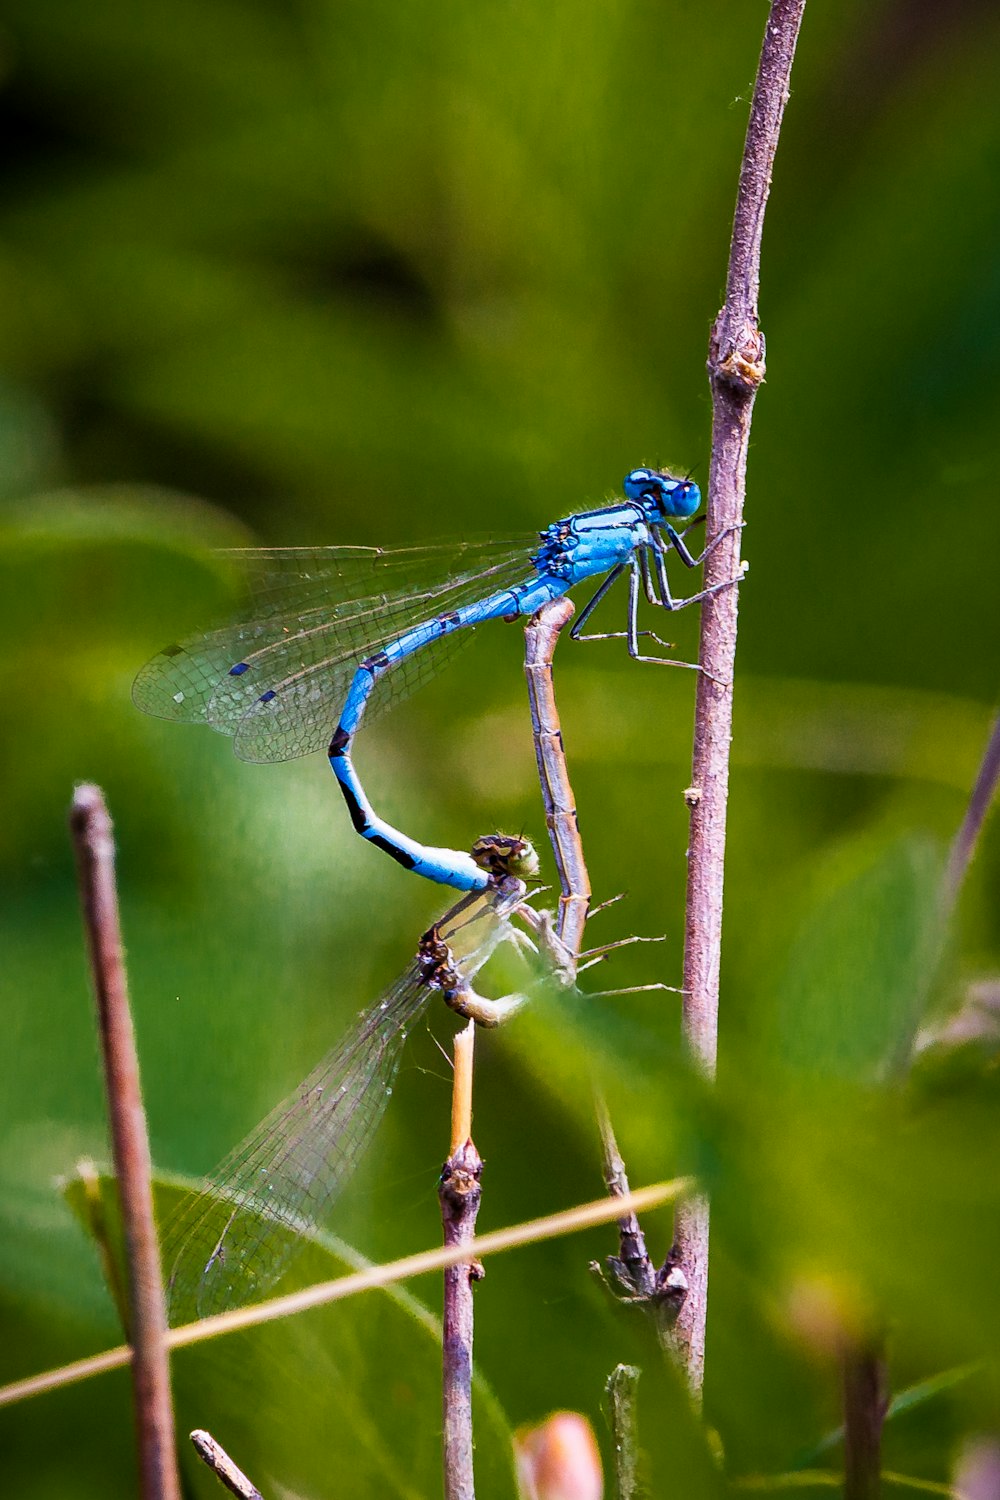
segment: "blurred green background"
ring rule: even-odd
[[[107,1159],[100,1084],[65,814],[75,779],[101,782],[118,826],[121,894],[154,1154],[163,1170],[202,1173],[295,1082],[410,956],[416,936],[447,901],[354,837],[323,757],[278,767],[240,765],[224,738],[143,719],[130,705],[131,676],[150,654],[223,607],[214,544],[410,543],[460,533],[523,532],[607,496],[636,463],[707,469],[710,410],[703,360],[720,299],[740,150],[766,8],[763,3],[423,4],[9,0],[0,32],[5,138],[0,215],[0,471],[5,662],[0,834],[3,1062],[0,1095],[0,1379],[11,1379],[120,1341],[94,1253],[53,1184],[84,1153]],[[512,1494],[505,1463],[486,1464],[487,1437],[566,1405],[589,1413],[606,1447],[600,1388],[619,1358],[642,1362],[653,1494],[715,1496],[740,1477],[840,1459],[815,1447],[839,1422],[833,1327],[887,1326],[895,1390],[983,1359],[1000,1335],[997,1081],[989,1038],[907,1075],[902,1064],[923,1011],[947,1012],[998,971],[1000,840],[987,836],[940,965],[935,962],[933,891],[942,851],[961,817],[997,699],[997,384],[1000,17],[988,3],[811,2],[806,16],[768,218],[761,305],[769,358],[751,449],[732,789],[720,1098],[708,1102],[682,1072],[673,997],[551,1001],[480,1047],[476,1132],[488,1169],[483,1229],[557,1209],[601,1191],[587,1067],[599,1065],[635,1183],[697,1166],[717,1192],[705,1438],[632,1315],[608,1307],[585,1268],[615,1245],[600,1232],[497,1260],[478,1294],[484,1496]],[[416,1316],[360,1307],[353,1315],[179,1364],[184,1422],[212,1427],[263,1485],[358,1496],[436,1494],[437,1379]],[[679,981],[693,677],[634,666],[615,642],[562,650],[557,669],[564,729],[596,896],[630,895],[593,926],[594,940],[664,932],[664,947],[624,950],[590,987]],[[357,762],[378,808],[414,835],[460,847],[495,827],[543,836],[521,673],[521,629],[495,624],[434,684],[359,741]],[[446,1018],[435,1015],[413,1043],[369,1168],[342,1203],[335,1227],[365,1255],[391,1258],[436,1241],[435,1174],[447,1147]],[[127,1382],[119,1375],[0,1413],[4,1492],[29,1498],[134,1493]],[[1000,1395],[988,1365],[888,1425],[889,1468],[944,1483],[962,1432],[1000,1427]],[[698,622],[680,616],[670,634],[690,659]],[[670,1244],[665,1213],[646,1226],[657,1254]],[[440,1293],[431,1279],[411,1289],[433,1311]]]

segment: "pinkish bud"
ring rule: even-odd
[[[972,1437],[963,1443],[955,1471],[954,1492],[973,1500],[994,1500],[1000,1492],[1000,1448],[994,1438]]]
[[[586,1418],[575,1412],[564,1411],[554,1413],[538,1426],[520,1428],[514,1439],[516,1464],[522,1500],[603,1500],[603,1478],[600,1456],[593,1430]]]

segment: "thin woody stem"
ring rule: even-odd
[[[547,827],[561,884],[555,927],[557,969],[562,979],[568,982],[579,972],[582,943],[591,903],[591,888],[567,764],[553,681],[553,659],[559,636],[574,615],[573,603],[564,597],[542,607],[525,626],[525,663],[535,750]],[[670,1257],[660,1272],[652,1265],[637,1215],[625,1212],[619,1220],[619,1256],[606,1259],[607,1276],[600,1266],[593,1266],[614,1293],[645,1304],[652,1317],[662,1347],[673,1350],[669,1332],[684,1292],[684,1280]],[[625,1198],[630,1188],[605,1101],[599,1091],[595,1091],[595,1110],[602,1141],[605,1183],[611,1197]],[[620,944],[612,943],[595,952],[602,956]],[[640,990],[657,986],[635,986]]]
[[[709,479],[708,536],[722,538],[706,560],[705,588],[738,576],[749,434],[755,394],[764,374],[764,343],[758,324],[761,237],[772,172],[805,0],[773,0],[769,12],[751,107],[739,181],[724,304],[713,327],[708,364],[713,406],[713,436]],[[739,589],[732,587],[709,595],[702,606],[692,783],[687,796],[691,812],[685,933],[683,1029],[688,1053],[709,1078],[716,1066],[726,823]],[[695,1197],[678,1208],[675,1244],[689,1288],[674,1330],[691,1392],[698,1401],[703,1387],[708,1283],[709,1209],[705,1197]]]
[[[617,1282],[619,1293],[624,1291],[628,1298],[644,1305],[650,1316],[661,1348],[672,1356],[675,1350],[672,1332],[678,1309],[686,1293],[684,1276],[674,1263],[673,1251],[661,1268],[654,1267],[638,1217],[634,1212],[627,1212],[618,1220],[619,1238],[619,1256],[606,1260],[608,1284]],[[604,1099],[599,1094],[594,1102],[601,1136],[605,1183],[611,1198],[626,1198],[630,1189],[626,1170]]]
[[[591,887],[582,847],[573,792],[570,784],[552,678],[552,660],[559,636],[574,614],[574,604],[564,595],[536,612],[525,628],[525,667],[537,765],[547,826],[560,883],[555,931],[575,969],[590,908]]]
[[[994,721],[965,815],[952,843],[942,889],[942,905],[949,916],[971,862],[988,813],[1000,784],[1000,715]]]
[[[877,1500],[881,1492],[881,1448],[882,1430],[888,1407],[884,1356],[878,1347],[857,1347],[846,1350],[843,1361],[844,1458],[844,1500]]]
[[[261,1493],[229,1456],[219,1443],[205,1430],[196,1429],[190,1433],[190,1440],[198,1455],[227,1489],[241,1500],[263,1500]]]
[[[450,1155],[455,1156],[471,1136],[472,1120],[472,1102],[476,1029],[475,1022],[470,1020],[465,1028],[455,1035],[453,1043],[454,1068],[453,1075]]]
[[[481,1264],[477,1261],[448,1266],[444,1272],[442,1367],[444,1493],[446,1500],[475,1500],[472,1398],[474,1317],[473,1286],[484,1274]],[[471,1111],[475,1026],[472,1021],[455,1037],[451,1151],[442,1171],[439,1188],[444,1243],[447,1248],[467,1245],[474,1235],[481,1198],[482,1161],[471,1138]]]
[[[74,794],[70,817],[97,1009],[115,1168],[119,1191],[129,1276],[128,1299],[133,1383],[140,1469],[140,1493],[144,1500],[180,1500],[166,1335],[167,1326],[152,1197],[150,1152],[128,994],[115,877],[115,853],[111,821],[100,788],[81,784]]]
[[[639,1449],[637,1399],[637,1387],[641,1372],[636,1366],[620,1364],[612,1371],[606,1386],[613,1442],[613,1446],[616,1500],[635,1500],[639,1493]]]
[[[655,1292],[655,1272],[652,1266],[638,1218],[634,1213],[627,1213],[618,1221],[620,1237],[620,1258],[633,1274],[637,1292],[641,1292],[650,1298]],[[598,1094],[595,1099],[595,1109],[602,1142],[602,1153],[605,1184],[610,1196],[623,1198],[629,1193],[629,1182],[605,1100]]]

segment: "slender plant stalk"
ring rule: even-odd
[[[975,852],[982,829],[1000,783],[1000,714],[994,722],[965,815],[952,843],[942,888],[942,904],[946,916],[950,914]]]
[[[539,609],[525,627],[525,667],[535,751],[547,827],[560,883],[560,891],[554,929],[566,978],[572,979],[577,972],[591,900],[591,885],[580,834],[575,799],[569,775],[553,680],[553,659],[560,635],[575,613],[572,601],[565,595]],[[605,1100],[596,1094],[595,1108],[602,1139],[606,1187],[613,1196],[628,1193],[628,1184]],[[637,1244],[641,1242],[644,1261],[650,1276],[654,1276],[637,1218],[628,1216],[619,1222],[622,1260],[631,1264]]]
[[[630,1213],[619,1219],[620,1259],[637,1294],[652,1298],[656,1289],[655,1274],[638,1217]],[[599,1095],[594,1102],[602,1143],[602,1153],[605,1184],[610,1196],[624,1198],[630,1190],[624,1161],[621,1155],[605,1100]]]
[[[102,793],[95,785],[80,785],[74,795],[70,818],[97,1010],[114,1160],[120,1198],[129,1281],[128,1296],[133,1383],[140,1470],[140,1493],[144,1500],[180,1500],[166,1335],[167,1325],[152,1199],[150,1153],[128,993],[115,879],[115,855],[112,825]]]
[[[219,1443],[207,1431],[196,1429],[190,1433],[190,1440],[198,1455],[227,1489],[241,1500],[263,1500],[261,1493],[229,1456]]]
[[[472,1398],[474,1319],[473,1286],[484,1274],[481,1264],[476,1261],[451,1265],[444,1270],[443,1336],[443,1451],[445,1500],[475,1500]],[[482,1161],[471,1138],[471,1114],[475,1027],[472,1021],[455,1036],[451,1152],[441,1172],[439,1193],[445,1247],[464,1247],[473,1239],[481,1198]]]
[[[591,910],[591,887],[568,768],[553,682],[553,659],[559,636],[574,614],[573,602],[564,596],[538,609],[525,627],[526,648],[525,663],[534,744],[547,827],[561,886],[555,920],[535,914],[530,906],[519,908],[519,916],[539,936],[553,967],[553,978],[566,985],[573,984],[580,970],[599,962],[616,949],[642,942],[662,942],[662,938],[627,937],[584,952],[581,945]],[[659,990],[680,993],[671,986],[656,982],[589,994],[618,995]]]
[[[618,1364],[607,1381],[606,1390],[609,1405],[614,1455],[616,1500],[635,1500],[639,1494],[638,1473],[638,1433],[637,1388],[641,1372],[639,1368],[631,1365]]]
[[[607,1281],[613,1291],[646,1309],[651,1319],[661,1348],[673,1358],[676,1352],[672,1332],[679,1308],[686,1294],[686,1280],[673,1251],[658,1269],[650,1257],[638,1217],[633,1211],[619,1217],[619,1256],[606,1259]],[[605,1183],[611,1198],[626,1199],[630,1191],[626,1170],[604,1100],[599,1095],[595,1102],[601,1136]]]
[[[771,0],[755,85],[739,180],[724,303],[713,328],[708,362],[713,412],[707,535],[723,539],[706,560],[705,587],[738,576],[747,456],[754,398],[764,374],[764,343],[758,322],[761,236],[774,161],[805,0]],[[689,1054],[708,1077],[714,1076],[717,1048],[726,822],[739,590],[734,587],[709,596],[702,605],[692,784],[687,795],[691,811],[685,931],[683,1030]],[[703,1387],[708,1284],[709,1210],[707,1199],[697,1196],[679,1206],[674,1239],[689,1289],[677,1320],[675,1334],[693,1397],[699,1401]]]
[[[451,1122],[450,1156],[456,1155],[471,1137],[474,1060],[476,1029],[474,1021],[470,1020],[466,1027],[456,1033],[453,1042],[453,1078]]]
[[[556,960],[564,979],[571,980],[577,972],[590,905],[591,890],[554,689],[553,656],[561,633],[575,613],[573,603],[565,596],[542,607],[525,626],[526,647],[525,664],[536,757],[548,831],[560,880],[560,895],[555,923]],[[593,1266],[614,1292],[646,1307],[652,1317],[661,1346],[673,1354],[670,1332],[686,1288],[683,1273],[675,1266],[673,1253],[659,1270],[653,1265],[637,1215],[624,1213],[619,1220],[619,1256],[606,1259],[605,1268]],[[605,1183],[611,1197],[625,1198],[629,1192],[629,1183],[605,1101],[598,1091],[595,1095],[595,1110],[601,1136]]]
[[[555,933],[575,965],[581,951],[583,936],[590,908],[591,888],[581,843],[575,801],[569,778],[552,677],[553,656],[560,633],[574,615],[574,603],[565,595],[540,609],[525,627],[525,667],[537,765],[547,827],[560,880],[560,888]]]
[[[881,1493],[881,1437],[888,1404],[886,1393],[886,1373],[883,1355],[879,1348],[857,1348],[846,1351],[843,1362],[844,1456],[844,1500],[877,1500]]]

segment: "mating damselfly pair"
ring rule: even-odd
[[[245,574],[250,594],[245,614],[207,634],[169,647],[141,670],[133,690],[137,706],[166,719],[204,723],[234,737],[237,755],[253,762],[290,759],[326,747],[356,829],[407,868],[468,893],[424,937],[415,961],[303,1083],[211,1176],[207,1191],[168,1228],[165,1253],[174,1319],[205,1314],[265,1294],[305,1232],[323,1217],[351,1173],[384,1110],[407,1031],[438,989],[452,1008],[489,1025],[509,1014],[521,999],[483,1003],[470,982],[509,926],[507,918],[523,899],[532,856],[524,841],[497,836],[479,840],[470,853],[425,847],[379,819],[367,800],[349,753],[361,720],[391,706],[428,678],[449,650],[485,620],[531,615],[588,578],[606,575],[570,633],[577,639],[609,638],[582,634],[590,615],[622,573],[629,575],[625,638],[635,660],[689,666],[640,652],[639,593],[668,612],[697,602],[735,579],[682,598],[672,596],[665,563],[671,548],[689,568],[701,562],[720,538],[695,557],[672,521],[691,519],[701,499],[696,483],[658,471],[636,468],[625,477],[625,499],[554,522],[533,539],[386,550],[362,547],[244,551],[232,554]]]
[[[670,549],[691,569],[704,560],[720,538],[695,557],[673,522],[692,519],[701,500],[694,481],[641,467],[625,476],[624,499],[556,521],[532,537],[386,550],[366,547],[251,549],[229,553],[247,580],[246,612],[210,632],[169,646],[141,669],[132,692],[138,708],[176,722],[202,723],[233,737],[237,756],[254,762],[285,761],[325,748],[357,831],[407,869],[460,890],[485,890],[492,874],[466,852],[422,845],[376,814],[359,780],[350,751],[364,715],[370,720],[420,686],[475,626],[492,619],[528,616],[589,578],[606,575],[570,631],[574,639],[607,639],[582,633],[592,613],[618,578],[628,574],[627,629],[610,634],[625,638],[629,654],[638,661],[690,666],[640,651],[639,596],[669,612],[694,604],[735,579],[678,599],[671,592],[666,563]]]

